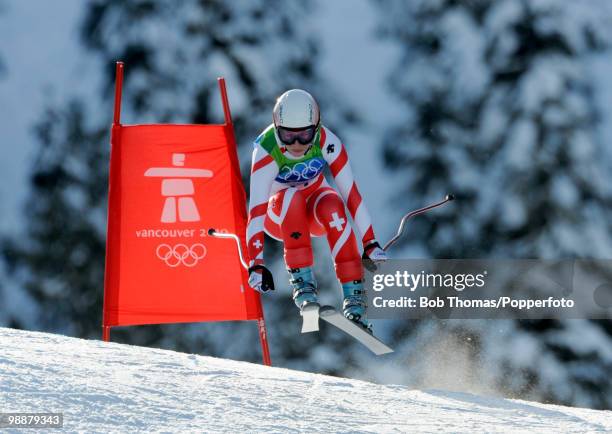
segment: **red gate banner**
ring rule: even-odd
[[[260,320],[260,331],[265,333],[262,310],[259,295],[248,286],[246,270],[242,267],[236,244],[229,240],[210,237],[207,229],[238,234],[244,247],[246,219],[245,193],[241,178],[224,82],[220,81],[227,123],[220,125],[120,125],[119,118],[123,64],[118,64],[115,118],[111,136],[111,154],[103,325],[106,334],[111,326],[189,322],[239,320]]]

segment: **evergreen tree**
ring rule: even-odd
[[[7,297],[6,292],[7,290],[4,283],[6,274],[5,268],[4,264],[0,263],[0,304],[7,305]],[[0,81],[6,77],[7,73],[7,69],[3,59],[2,51],[0,51]],[[11,315],[5,312],[0,312],[0,323],[7,322]],[[5,10],[4,3],[0,0],[0,20]],[[0,213],[2,213],[4,207],[0,205]]]
[[[0,50],[0,79],[5,77],[6,76],[7,70],[7,69],[6,65],[3,59],[2,53]],[[5,11],[5,6],[4,2],[0,1],[0,17],[1,19]]]
[[[417,206],[440,198],[448,191],[455,192],[460,200],[445,209],[414,221],[409,245],[438,258],[524,258],[611,257],[612,251],[610,169],[608,152],[595,133],[597,114],[593,97],[595,90],[585,63],[591,55],[607,48],[610,14],[604,2],[531,1],[527,0],[411,1],[379,0],[383,35],[399,43],[403,53],[389,78],[390,87],[406,108],[403,122],[390,126],[383,141],[385,162],[392,169],[406,174],[405,181],[396,191]],[[406,353],[421,354],[414,345],[426,352],[428,345],[417,344],[426,335],[428,342],[455,342],[469,362],[460,376],[473,375],[481,385],[490,381],[491,388],[524,397],[573,404],[603,407],[612,406],[612,385],[606,372],[612,370],[612,327],[608,321],[487,321],[434,323],[428,321],[398,324],[394,334],[405,342]],[[425,377],[434,364],[423,363],[407,381]],[[406,356],[411,363],[419,364],[417,356]],[[590,338],[577,345],[581,335]]]
[[[32,190],[27,207],[27,240],[5,239],[4,256],[9,268],[39,305],[41,313],[37,328],[89,338],[100,338],[102,308],[109,150],[109,127],[111,122],[115,59],[126,63],[122,119],[127,123],[168,122],[219,123],[223,118],[215,77],[224,75],[227,79],[244,176],[248,176],[252,141],[271,121],[271,112],[276,96],[291,87],[305,88],[318,97],[327,123],[341,124],[355,119],[350,111],[329,103],[335,95],[325,85],[316,66],[320,56],[316,35],[294,24],[294,16],[308,17],[314,6],[309,2],[289,3],[278,0],[266,0],[226,2],[219,0],[195,1],[151,0],[100,0],[89,3],[81,28],[81,38],[88,53],[106,68],[100,97],[90,101],[78,96],[66,106],[49,107],[36,129],[40,146],[31,176]],[[261,361],[256,324],[220,323],[214,324],[147,326],[115,330],[112,339],[121,342],[162,347],[254,361]],[[299,333],[299,317],[290,297],[285,272],[276,278],[280,291],[264,299],[273,361],[312,369],[316,362],[309,353],[315,337],[311,336],[292,342]],[[14,326],[24,326],[24,318],[17,316],[12,319]],[[273,256],[271,249],[280,245],[271,241],[266,255]]]

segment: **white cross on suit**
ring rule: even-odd
[[[258,239],[252,244],[258,249],[263,245],[261,243]]]
[[[338,233],[342,231],[342,226],[345,222],[345,219],[338,216],[337,212],[334,212],[332,215],[333,220],[329,223],[329,226],[337,229]]]

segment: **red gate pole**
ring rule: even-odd
[[[230,109],[224,77],[219,77],[218,82],[224,111],[225,125],[230,139],[234,145],[235,149],[237,148],[234,132]],[[261,312],[261,316],[257,321],[258,328],[262,352],[263,363],[268,366],[271,366],[271,360],[270,356],[265,323],[263,308],[261,305],[261,301],[259,298],[259,303]],[[233,152],[231,155],[232,162],[235,166],[237,173],[240,173],[239,160],[238,162],[237,152]]]
[[[117,153],[116,144],[118,138],[119,130],[121,127],[120,122],[122,91],[124,64],[120,61],[116,61],[116,76],[114,102],[113,124],[111,130],[111,161],[112,159],[113,152]],[[106,314],[106,307],[107,297],[106,290],[110,277],[107,269],[105,271],[105,283],[104,298],[102,334],[103,341],[108,342],[110,341],[110,331],[111,327],[105,324]],[[108,267],[109,259],[109,254],[108,239],[107,242],[107,248],[106,267]],[[109,222],[106,224],[110,224],[111,215],[108,216]],[[110,201],[110,188],[109,190],[109,203]],[[107,235],[109,232],[107,229]]]
[[[268,343],[266,330],[265,321],[263,317],[263,309],[262,311],[262,317],[257,320],[261,346],[262,347],[263,363],[267,366],[271,366],[271,362]]]
[[[121,106],[122,92],[123,76],[124,64],[120,61],[116,61],[116,80],[114,105],[114,109],[113,124],[116,125],[120,124],[120,116]]]
[[[224,113],[225,125],[229,140],[234,144],[234,150],[236,151],[230,153],[230,158],[236,172],[240,174],[240,164],[238,160],[237,147],[229,103],[225,82],[225,79],[222,77],[218,77],[218,83],[219,87],[222,101]],[[244,199],[246,203],[246,194],[243,189],[241,189],[244,196]]]
[[[225,124],[232,127],[233,132],[233,125],[229,103],[226,90],[225,79],[222,77],[218,77],[218,83],[220,90],[224,112]]]

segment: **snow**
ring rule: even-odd
[[[3,412],[63,412],[65,430],[91,432],[97,431],[248,432],[493,432],[603,432],[612,430],[612,412],[557,406],[517,400],[485,397],[466,393],[437,390],[412,390],[404,386],[384,385],[215,358],[155,349],[71,338],[57,335],[0,328],[0,346],[4,349],[0,355],[0,405]]]

